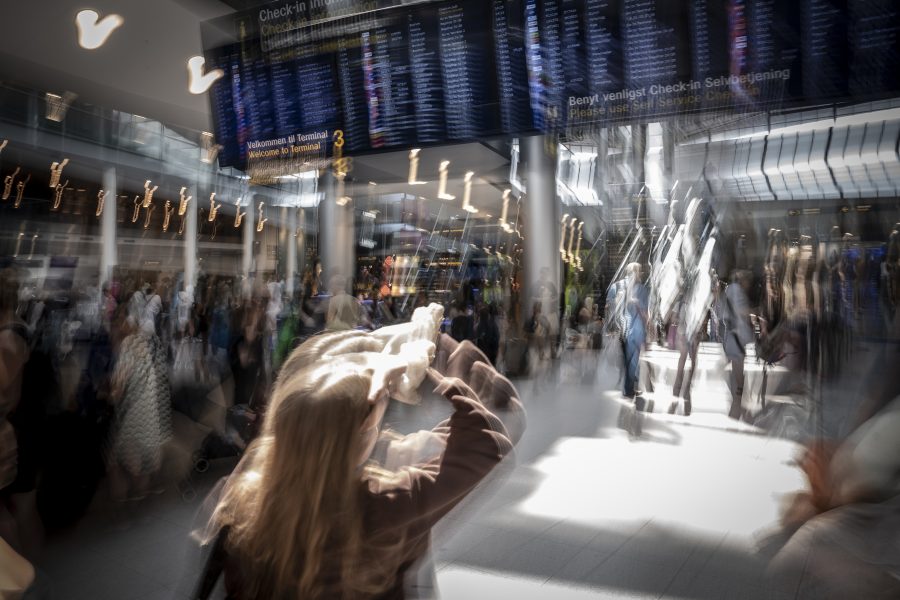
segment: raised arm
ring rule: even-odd
[[[429,379],[436,384],[436,391],[452,403],[455,413],[435,431],[446,440],[446,448],[441,456],[428,463],[404,468],[390,482],[372,478],[369,483],[369,491],[372,497],[373,523],[379,523],[378,528],[390,529],[407,526],[421,531],[429,528],[471,492],[512,449],[513,445],[501,420],[487,410],[481,402],[464,394],[475,395],[460,379],[443,377],[433,369],[429,371]]]

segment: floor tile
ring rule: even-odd
[[[509,557],[515,552],[534,538],[530,535],[514,532],[500,530],[456,558],[454,562],[469,565],[483,569],[502,569],[502,565],[509,565]]]
[[[666,590],[678,572],[680,565],[675,562],[669,563],[651,563],[644,561],[639,561],[632,558],[615,555],[602,563],[599,567],[585,577],[586,582],[604,587],[633,592],[643,595],[659,596]]]
[[[586,548],[581,548],[577,553],[550,577],[548,581],[563,583],[571,583],[576,584],[585,582],[588,575],[600,568],[602,564],[610,558],[614,553],[610,551],[599,551]]]

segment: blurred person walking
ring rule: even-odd
[[[114,500],[142,499],[148,492],[156,491],[161,483],[158,479],[163,462],[164,446],[172,436],[170,393],[165,351],[158,337],[148,332],[120,310],[116,317],[112,336],[116,361],[111,381],[111,399],[114,411],[110,434],[107,459],[111,480],[111,492]]]
[[[450,321],[450,334],[452,338],[459,342],[474,339],[474,319],[464,295],[460,294],[456,301],[452,305],[449,312]]]
[[[475,332],[475,341],[476,345],[487,357],[490,361],[492,365],[496,366],[497,358],[500,345],[500,331],[495,319],[493,306],[483,305],[479,311],[479,317]]]
[[[624,372],[623,397],[633,399],[642,393],[639,389],[640,359],[640,354],[646,340],[648,322],[649,292],[642,279],[642,269],[640,263],[630,263],[626,268],[626,279],[623,304],[623,323],[622,328],[623,336]]]
[[[726,330],[724,342],[724,351],[731,364],[730,385],[732,396],[732,402],[728,416],[733,419],[740,419],[742,415],[742,402],[744,382],[744,364],[746,352],[745,347],[755,339],[751,320],[750,305],[748,294],[751,288],[753,276],[751,272],[746,270],[735,270],[732,275],[731,282],[725,289],[724,296],[724,313],[723,318]]]
[[[550,269],[542,266],[539,273],[539,277],[532,290],[532,302],[540,302],[543,314],[548,324],[547,339],[548,348],[550,352],[550,358],[556,359],[560,344],[560,297],[557,285],[551,278]]]
[[[264,345],[268,337],[267,325],[268,303],[267,291],[263,288],[255,290],[251,297],[238,312],[236,316],[238,334],[229,351],[231,371],[234,381],[234,408],[229,415],[241,438],[238,445],[255,437],[259,422],[258,414],[265,410],[269,391],[270,369],[267,365]]]
[[[326,330],[346,330],[353,329],[358,325],[360,308],[357,299],[346,292],[347,280],[343,275],[333,275],[330,281],[330,291],[332,295],[328,302],[326,321]]]
[[[528,343],[528,366],[529,376],[533,378],[536,390],[542,390],[546,382],[546,375],[549,370],[549,362],[551,358],[551,323],[543,311],[543,304],[538,300],[533,305],[531,317],[526,322],[524,328],[525,336]]]
[[[162,300],[159,295],[154,292],[153,288],[149,282],[145,282],[140,289],[134,292],[129,302],[129,316],[136,324],[138,328],[149,335],[158,335],[159,332],[158,323],[163,307]]]
[[[675,400],[670,406],[669,413],[673,414],[677,411],[679,395],[684,399],[684,415],[688,417],[692,413],[691,390],[692,383],[697,364],[698,352],[700,343],[710,318],[710,310],[714,301],[713,288],[715,284],[714,273],[711,267],[716,241],[716,237],[710,237],[706,242],[700,259],[696,268],[689,273],[682,287],[682,293],[675,310],[678,320],[676,331],[676,343],[679,350],[679,358],[676,377],[673,387],[672,394]],[[685,381],[686,360],[690,356],[691,364]]]

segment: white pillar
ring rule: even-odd
[[[246,208],[246,213],[243,218],[242,229],[243,240],[242,251],[242,288],[244,296],[249,296],[251,289],[250,274],[253,267],[253,254],[254,236],[256,225],[255,203],[256,199],[255,195],[251,194],[252,200]]]
[[[298,243],[297,232],[298,227],[297,222],[298,210],[291,207],[284,208],[285,216],[283,222],[286,250],[285,287],[285,292],[288,297],[292,299],[295,286],[295,279],[297,272],[297,247]]]
[[[522,295],[522,314],[524,319],[530,318],[534,302],[541,300],[543,314],[547,315],[555,334],[558,326],[559,295],[561,283],[561,270],[559,248],[560,216],[556,193],[556,175],[557,159],[550,151],[556,142],[546,136],[520,137],[527,177],[523,208],[525,213],[526,230],[524,236],[525,288]]]
[[[647,127],[646,148],[644,158],[644,167],[647,204],[647,215],[653,224],[661,225],[665,223],[667,216],[668,201],[671,193],[672,158],[674,154],[674,139],[671,132],[671,127],[665,123],[649,123]]]
[[[193,296],[196,284],[198,257],[198,249],[197,245],[198,231],[198,200],[193,200],[188,203],[185,215],[184,244],[184,286],[185,290],[189,295]],[[199,189],[194,191],[194,195],[199,197]]]
[[[113,269],[117,264],[117,208],[118,204],[117,193],[117,180],[115,167],[109,167],[103,172],[103,190],[107,193],[103,212],[101,216],[101,239],[100,286],[111,280]]]
[[[349,293],[355,276],[355,244],[352,202],[344,206],[337,206],[335,178],[330,172],[323,176],[324,197],[319,204],[319,253],[321,257],[324,274],[326,278],[323,282],[327,288],[330,278],[334,275],[341,275],[345,277],[348,285],[347,289]]]
[[[306,266],[306,232],[307,214],[305,208],[298,208],[297,213],[296,244],[298,256],[297,267],[297,272],[302,278],[305,272]]]

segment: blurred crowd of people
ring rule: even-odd
[[[856,394],[853,426],[835,432],[824,427],[823,389],[846,377],[851,365],[861,371],[890,364],[891,348],[878,350],[881,362],[864,362],[852,352],[854,340],[877,331],[896,342],[900,233],[896,226],[885,247],[873,250],[837,229],[818,240],[804,235],[795,240],[772,228],[758,266],[734,258],[712,212],[697,199],[661,230],[642,231],[603,296],[575,283],[561,288],[544,268],[524,299],[516,284],[506,296],[494,292],[487,279],[466,278],[437,298],[422,290],[398,296],[388,287],[324,273],[316,261],[294,290],[274,275],[253,282],[201,273],[193,287],[176,274],[119,270],[102,288],[88,286],[63,292],[38,289],[25,271],[5,268],[0,278],[0,538],[26,560],[37,560],[45,531],[76,522],[105,480],[110,498],[125,505],[175,486],[186,495],[191,489],[191,471],[201,462],[225,456],[243,461],[210,515],[205,541],[231,540],[226,557],[258,552],[274,524],[254,521],[246,508],[262,500],[233,489],[234,482],[269,469],[289,469],[268,459],[285,442],[281,422],[307,430],[296,418],[349,384],[313,367],[340,363],[361,379],[349,387],[386,387],[402,397],[428,378],[467,420],[476,414],[457,398],[485,395],[521,411],[509,377],[531,376],[539,392],[557,375],[595,382],[605,362],[618,365],[622,396],[639,411],[646,410],[646,389],[658,380],[642,357],[653,344],[678,353],[668,412],[692,415],[695,371],[701,342],[720,343],[731,400],[727,415],[778,433],[783,404],[766,405],[766,395],[792,395],[807,424],[792,436],[809,447],[801,465],[810,478],[810,494],[795,500],[785,518],[785,537],[772,564],[773,577],[790,578],[801,541],[818,535],[807,528],[829,510],[849,510],[847,521],[832,519],[822,525],[849,537],[877,523],[884,531],[896,532],[896,463],[879,455],[890,450],[898,388],[888,376]],[[854,553],[854,567],[888,585],[898,552],[885,538],[887,567],[843,538],[816,567],[827,570]],[[276,590],[288,585],[284,571],[270,571],[271,566],[233,570],[235,590]],[[408,518],[431,523],[488,472],[495,461],[473,472],[424,516],[413,511]],[[303,535],[338,535],[340,551],[359,558],[359,539],[377,532],[363,528],[335,529],[331,513],[323,530]],[[270,557],[282,569],[296,569],[296,557],[325,552],[324,548],[283,547]],[[339,586],[337,572],[315,574],[303,567],[300,587],[319,591]],[[754,361],[764,366],[759,403],[746,400],[745,369]],[[398,583],[375,571],[353,575],[351,585],[385,589]],[[346,408],[368,424],[372,399]],[[357,474],[358,464],[336,456],[332,470]],[[423,548],[399,545],[397,557],[422,559]],[[345,511],[379,510],[379,495]],[[365,484],[398,489],[373,471]],[[766,390],[766,368],[787,373]],[[401,363],[372,363],[373,352],[398,357]],[[493,426],[492,432],[514,442],[519,434]],[[297,414],[275,417],[273,403],[282,411],[296,403]],[[458,352],[469,356],[466,370],[460,370]],[[341,434],[325,429],[319,444]],[[474,362],[487,371],[472,380]],[[323,499],[310,497],[304,505],[313,508]],[[351,446],[349,454],[372,451]]]
[[[900,522],[898,518],[900,414],[900,384],[895,366],[900,361],[897,276],[900,271],[900,225],[896,225],[884,243],[866,243],[836,226],[823,236],[798,235],[792,240],[781,229],[770,229],[754,263],[744,234],[722,235],[716,215],[696,199],[687,208],[682,221],[674,220],[660,230],[636,232],[645,239],[626,260],[607,293],[604,335],[609,350],[604,360],[621,365],[622,396],[639,412],[653,407],[643,395],[649,392],[672,398],[668,413],[692,414],[692,385],[701,341],[720,344],[725,370],[717,368],[704,381],[724,379],[732,395],[727,415],[803,444],[798,464],[807,479],[807,490],[786,500],[780,530],[767,538],[768,584],[775,593],[797,598],[900,598]],[[661,366],[641,359],[642,353],[656,346],[679,352],[673,383]],[[755,399],[745,395],[747,368],[762,372]],[[640,389],[655,383],[667,389]],[[766,377],[777,369],[776,383]],[[719,273],[731,271],[726,282]]]
[[[277,378],[297,347],[324,334],[379,332],[410,323],[416,311],[441,307],[437,328],[455,343],[466,342],[492,370],[497,363],[501,338],[496,305],[472,297],[470,283],[447,306],[431,305],[425,292],[403,297],[377,293],[372,298],[351,294],[350,280],[335,274],[323,286],[321,267],[317,262],[294,292],[287,289],[284,281],[272,276],[248,285],[237,278],[200,274],[195,286],[186,285],[180,274],[120,270],[102,287],[88,286],[61,291],[37,288],[27,271],[9,267],[0,273],[0,538],[28,562],[39,559],[45,532],[76,523],[101,489],[127,513],[128,504],[175,487],[185,494],[191,493],[191,473],[199,462],[222,457],[239,458],[262,430]]]
[[[88,290],[74,299],[29,298],[20,273],[8,268],[0,277],[0,341],[8,347],[3,354],[2,459],[1,537],[26,561],[37,561],[43,529],[65,526],[81,517],[106,475],[110,499],[126,506],[174,485],[188,492],[193,467],[212,458],[231,457],[243,461],[225,485],[220,507],[207,517],[207,526],[234,533],[223,547],[232,558],[256,555],[260,544],[273,550],[269,563],[220,568],[236,597],[269,597],[299,586],[305,597],[331,597],[333,590],[346,587],[344,595],[403,589],[406,570],[427,554],[428,528],[467,494],[507,454],[525,426],[514,386],[494,369],[501,338],[489,304],[460,311],[430,303],[424,292],[397,300],[388,294],[374,302],[350,294],[348,279],[334,274],[326,286],[304,285],[292,295],[276,277],[245,287],[235,278],[201,275],[194,290],[178,278],[156,273],[121,273],[91,297]],[[373,451],[389,396],[412,398],[421,383],[434,385],[455,411],[449,421],[439,425],[427,440],[388,440],[387,465],[400,470],[403,455],[429,480],[449,464],[433,491],[410,497],[406,516],[395,512],[397,484],[381,469],[358,470]],[[363,535],[382,545],[384,535],[399,536],[385,570],[360,571]],[[246,490],[230,492],[248,469],[265,477],[256,491],[274,511],[268,525],[254,524],[256,500]],[[313,538],[273,546],[283,519],[310,526],[296,530]],[[359,506],[350,486],[383,488]],[[348,519],[348,513],[369,518],[372,510],[380,514],[374,530]],[[299,439],[303,447],[283,464],[270,462]],[[202,578],[213,567],[201,560],[185,576]],[[33,386],[42,381],[55,383],[39,395]],[[511,410],[508,430],[496,417]],[[304,477],[283,477],[291,467]],[[361,431],[360,443],[352,442],[353,431]],[[44,372],[33,373],[38,360]]]

